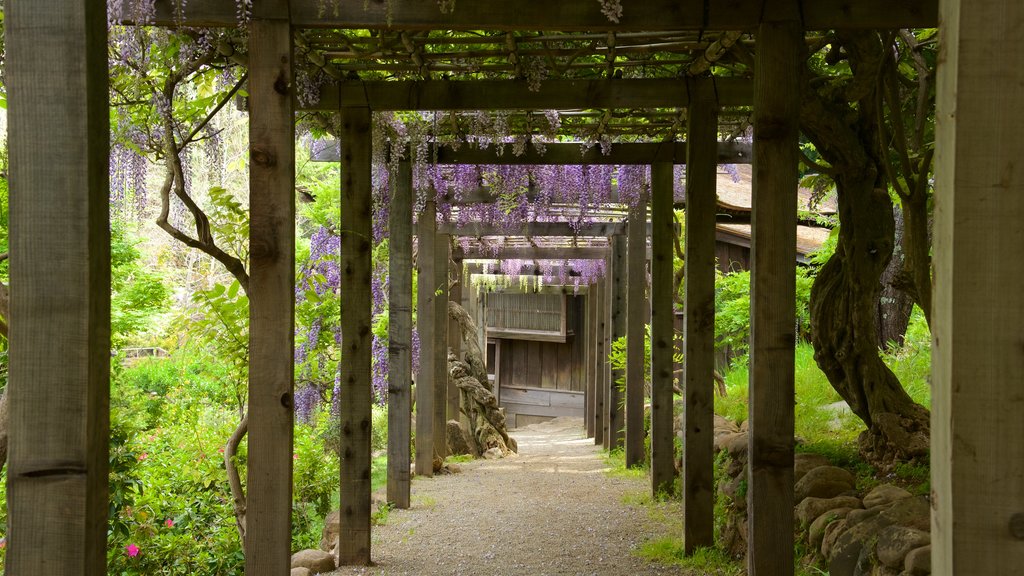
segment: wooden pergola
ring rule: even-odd
[[[672,164],[687,163],[684,535],[687,550],[712,544],[712,349],[716,162],[721,161],[720,117],[741,128],[746,116],[729,116],[729,107],[749,105],[753,109],[752,306],[750,378],[749,574],[779,576],[793,574],[794,281],[799,87],[806,31],[941,26],[944,58],[939,72],[936,192],[933,417],[933,567],[935,574],[1010,574],[1024,565],[1024,399],[1019,383],[1024,364],[1019,326],[1024,325],[1024,260],[1003,257],[1024,249],[1024,174],[1014,168],[1021,157],[1024,96],[1024,52],[1011,48],[1024,39],[1024,6],[1015,0],[653,0],[628,4],[618,23],[611,23],[593,0],[460,2],[452,13],[441,13],[434,2],[337,0],[337,10],[323,10],[320,0],[255,0],[249,30],[251,265],[247,574],[279,576],[289,571],[292,455],[295,111],[312,108],[339,114],[342,173],[341,241],[343,362],[341,377],[341,564],[370,562],[370,436],[371,112],[382,110],[581,110],[583,121],[606,129],[679,131],[684,123],[688,142],[615,152],[617,163],[651,164],[652,369],[652,487],[671,482],[672,328],[671,302]],[[12,323],[10,345],[9,574],[98,574],[105,573],[109,419],[109,255],[106,6],[90,0],[10,0],[6,15],[10,130]],[[608,57],[604,78],[544,80],[535,91],[524,80],[341,80],[312,106],[297,105],[293,80],[297,52],[323,59],[327,75],[367,70],[421,73],[446,66],[415,33],[428,30],[489,31],[507,58],[495,72],[515,75],[529,49],[515,32],[529,30],[590,35]],[[610,259],[608,279],[591,288],[588,338],[594,345],[587,428],[605,447],[618,445],[617,431],[625,419],[627,456],[637,459],[636,367],[627,376],[627,409],[621,414],[602,358],[611,336],[629,334],[633,344],[646,305],[634,279],[642,273],[647,234],[645,217],[636,210],[597,257]],[[412,176],[407,163],[394,184],[391,212],[391,436],[408,439],[411,317]],[[689,68],[712,46],[702,36],[711,31],[747,31],[756,39],[753,82],[737,78],[615,78],[639,47],[668,30],[663,67]],[[430,201],[418,231],[422,343],[445,341],[445,294],[431,290],[449,257],[438,245]],[[421,365],[416,470],[427,474],[449,400],[442,385],[443,361]],[[182,18],[167,0],[158,0],[155,25],[236,26],[235,4],[229,0],[190,0]],[[388,499],[408,505],[408,453],[392,445]],[[352,29],[376,30],[378,58],[343,33]],[[497,162],[494,153],[452,150],[452,162]],[[619,118],[586,110],[647,109]],[[532,163],[558,160],[550,151],[523,159]],[[684,117],[650,109],[687,109]]]

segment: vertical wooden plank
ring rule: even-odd
[[[584,419],[587,426],[587,438],[594,438],[594,408],[596,404],[597,390],[595,386],[597,365],[594,356],[596,352],[594,329],[594,313],[597,309],[594,304],[595,292],[593,284],[584,296],[586,320],[586,326],[583,341],[585,379],[587,392],[586,399],[587,410]]]
[[[527,374],[526,378],[527,380],[526,385],[530,387],[542,387],[542,372],[541,367],[542,363],[541,350],[541,342],[532,341],[524,341],[525,354],[523,366]]]
[[[625,462],[628,467],[642,465],[645,458],[643,415],[644,411],[645,379],[644,369],[645,365],[644,350],[645,328],[649,311],[646,295],[646,279],[647,215],[648,193],[643,191],[636,206],[630,208],[628,214],[627,297],[626,308],[627,352],[625,404]]]
[[[748,483],[748,571],[751,576],[774,576],[794,573],[793,548],[793,470],[795,305],[795,240],[800,78],[804,48],[796,1],[781,0],[767,4],[765,14],[774,20],[760,24],[755,67],[751,293],[749,478]]]
[[[448,336],[449,316],[448,312],[450,257],[450,235],[438,234],[435,246],[435,271],[437,275],[434,301],[435,325],[436,332],[434,336],[437,342],[436,355],[434,367],[434,427],[433,431],[435,456],[443,460],[448,455],[446,433],[446,425],[448,412]]]
[[[105,3],[76,0],[36,0],[6,4],[6,73],[10,111],[10,243],[12,291],[10,332],[8,502],[11,530],[8,535],[7,574],[106,574],[106,542],[108,479],[110,327],[110,264],[108,164],[109,122],[106,47]]]
[[[594,389],[595,393],[593,414],[594,426],[594,439],[596,445],[604,445],[605,439],[605,425],[606,369],[605,337],[607,326],[606,308],[604,304],[606,291],[607,278],[600,278],[594,283],[591,294],[594,299],[594,330],[591,345],[595,348],[594,363]]]
[[[540,359],[540,369],[541,387],[554,389],[558,388],[559,384],[561,368],[559,364],[559,344],[551,342],[540,343],[541,358]]]
[[[451,287],[449,291],[449,300],[463,306],[463,286],[465,281],[462,261],[451,262]],[[460,396],[458,387],[454,383],[449,381],[446,386],[447,392],[447,420],[460,420],[459,408]],[[457,322],[449,318],[448,325],[448,346],[455,355],[461,359],[461,332]],[[486,348],[480,349],[486,354]]]
[[[399,508],[408,508],[410,504],[410,484],[411,396],[410,392],[412,347],[412,172],[410,161],[403,161],[399,163],[392,190],[389,217],[389,338],[388,453],[387,494],[388,502]]]
[[[1024,179],[1020,167],[1024,144],[1020,137],[1024,119],[1016,111],[1024,104],[1024,51],[1000,49],[1024,41],[1024,5],[1015,0],[991,0],[980,2],[940,1],[944,59],[940,59],[938,83],[935,224],[935,298],[932,317],[933,335],[932,489],[932,565],[934,574],[1017,574],[1024,564],[1024,398],[1021,383],[1024,365],[1021,327],[1024,323],[1024,261],[1018,256],[1024,248]]]
[[[613,249],[611,261],[612,285],[610,297],[611,313],[611,323],[610,340],[614,341],[626,335],[627,325],[627,292],[628,274],[627,267],[628,257],[627,238],[621,234],[613,237]],[[622,447],[624,439],[624,396],[620,391],[619,385],[625,378],[625,370],[611,370],[609,392],[606,398],[606,406],[609,431],[606,447],[612,449]]]
[[[654,494],[672,492],[675,475],[673,425],[673,263],[673,178],[673,165],[669,163],[658,163],[651,166],[652,199],[651,203],[652,219],[651,375],[652,383],[651,440],[651,470],[652,490]]]
[[[416,441],[415,474],[425,476],[433,476],[434,440],[434,412],[436,351],[438,347],[436,331],[435,292],[437,282],[435,250],[436,240],[436,207],[434,198],[429,196],[419,216],[417,258],[417,327],[420,349],[419,368],[416,380]]]
[[[292,506],[294,335],[295,217],[295,145],[292,82],[292,34],[286,1],[257,5],[249,36],[250,80],[250,223],[249,344],[248,453],[246,519],[246,574],[276,576],[290,569],[290,526]]]
[[[371,253],[372,249],[371,150],[371,116],[368,108],[342,107],[341,112],[341,160],[342,184],[341,207],[341,313],[342,345],[344,360],[341,364],[340,411],[341,447],[341,512],[338,560],[340,565],[368,565],[370,561],[371,419],[372,392],[371,379]]]
[[[685,230],[684,367],[683,385],[685,398],[683,488],[685,553],[690,554],[700,547],[713,546],[714,467],[713,436],[714,314],[716,185],[717,173],[717,109],[712,83],[703,80],[695,82],[690,90],[691,98],[688,115]]]

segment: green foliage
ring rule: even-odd
[[[745,270],[727,273],[716,272],[716,291],[715,330],[716,348],[729,347],[734,354],[745,354],[749,347],[750,323],[750,272]],[[809,329],[810,323],[809,308],[810,292],[813,281],[813,271],[799,266],[796,270],[796,318],[799,329],[799,337],[803,340],[809,340]]]
[[[640,557],[667,565],[679,566],[706,576],[738,576],[744,573],[741,565],[718,548],[698,548],[690,556],[686,555],[682,539],[675,536],[670,536],[649,541],[642,544],[637,552]]]
[[[124,346],[133,338],[149,329],[154,316],[165,309],[170,295],[159,274],[140,265],[141,254],[137,247],[140,241],[129,232],[125,223],[114,219],[111,223],[111,332],[112,348],[116,349]]]

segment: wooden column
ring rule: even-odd
[[[371,381],[371,255],[372,247],[371,154],[371,116],[368,108],[342,107],[341,112],[341,165],[342,183],[341,206],[341,310],[342,350],[340,400],[341,460],[340,532],[338,561],[340,565],[368,565],[370,561],[371,445],[371,407],[373,400]]]
[[[449,265],[451,281],[448,300],[463,306],[463,287],[465,279],[463,272],[463,265],[461,261],[455,262],[449,261]],[[446,386],[447,392],[447,420],[460,420],[459,406],[460,396],[459,389],[454,383],[449,381]],[[455,320],[449,318],[447,325],[447,336],[448,346],[457,358],[461,358],[461,330]]]
[[[249,34],[250,154],[250,267],[249,300],[250,322],[249,339],[248,456],[245,549],[246,553],[246,574],[276,576],[290,570],[294,409],[292,400],[294,379],[295,228],[295,138],[292,85],[292,35],[287,2],[277,1],[256,4]]]
[[[627,354],[625,404],[625,462],[628,467],[642,465],[645,458],[644,436],[645,352],[644,348],[645,326],[649,312],[649,306],[646,296],[646,283],[647,215],[648,193],[643,191],[636,205],[629,210],[628,217],[627,310],[626,314],[627,330]]]
[[[596,352],[595,339],[595,295],[593,289],[589,289],[585,297],[584,315],[585,313],[584,348],[585,394],[585,410],[584,419],[587,438],[594,438],[594,413],[596,366],[594,357]]]
[[[672,163],[658,163],[651,166],[652,213],[651,360],[652,399],[651,420],[651,469],[652,489],[654,494],[672,492],[675,475],[673,423],[673,358],[674,354],[673,267],[674,232],[673,205],[674,175]]]
[[[595,378],[594,389],[595,387],[594,410],[593,417],[594,423],[594,439],[596,445],[603,445],[606,437],[605,432],[605,411],[607,359],[605,344],[605,335],[607,330],[606,295],[607,278],[599,278],[593,287],[595,328],[594,337],[591,343],[595,350],[594,366]]]
[[[715,242],[717,147],[717,111],[711,81],[697,81],[691,90],[691,104],[688,110],[688,144],[685,225],[684,372],[683,385],[685,397],[683,487],[685,552],[689,555],[699,547],[713,546],[714,466],[713,437],[714,403],[713,392],[714,358]]]
[[[749,576],[775,576],[794,573],[793,548],[793,478],[794,390],[796,214],[800,77],[805,49],[796,1],[781,0],[768,3],[764,14],[773,20],[760,24],[755,67],[751,293],[750,376],[749,392],[748,567]]]
[[[1014,0],[961,1],[940,1],[944,60],[940,60],[937,90],[936,166],[933,329],[932,496],[932,574],[1018,574],[1024,565],[1024,391],[1021,378],[1024,373],[1024,291],[1024,262],[1019,255],[1024,249],[1024,174],[1020,169],[1024,143],[1020,136],[1024,120],[1018,112],[1024,104],[1024,52],[1004,49],[1024,42],[1024,5]]]
[[[389,332],[388,447],[387,500],[398,508],[408,508],[410,504],[411,379],[412,334],[412,174],[410,161],[400,161],[392,190],[389,215]]]
[[[434,386],[437,342],[435,305],[436,273],[435,247],[436,241],[436,206],[432,195],[426,202],[423,210],[419,216],[417,243],[417,329],[419,340],[419,368],[416,380],[416,441],[415,474],[429,477],[433,475],[434,441]]]
[[[626,267],[628,255],[627,238],[618,234],[612,238],[613,248],[611,260],[612,283],[610,296],[611,314],[611,342],[626,335],[627,295],[627,271]],[[625,378],[625,370],[612,370],[606,400],[606,418],[608,422],[608,432],[605,445],[609,450],[622,447],[624,438],[624,414],[623,397],[619,389],[619,382]]]
[[[7,76],[10,111],[10,271],[11,279],[9,405],[10,422],[7,498],[11,530],[8,536],[7,574],[105,574],[108,491],[110,325],[110,262],[108,165],[109,129],[105,3],[76,0],[36,0],[6,4]]]
[[[443,460],[448,454],[446,438],[446,428],[448,408],[448,334],[449,316],[448,312],[449,286],[450,236],[445,234],[438,234],[435,245],[435,271],[437,275],[435,291],[434,312],[436,316],[434,337],[436,341],[434,371],[434,413],[433,446],[436,457]]]

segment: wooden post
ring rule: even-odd
[[[246,574],[276,576],[290,570],[294,409],[292,400],[294,377],[295,227],[295,144],[292,84],[292,35],[287,1],[258,3],[250,26],[249,43],[250,75],[250,229],[249,338],[248,457],[245,547]]]
[[[392,191],[389,216],[389,356],[388,425],[388,460],[387,501],[398,508],[409,508],[410,502],[411,378],[412,341],[412,171],[410,161],[400,161]]]
[[[449,295],[449,300],[463,306],[463,287],[465,279],[463,272],[463,265],[461,261],[455,262],[448,261],[451,272],[451,281]],[[447,420],[460,420],[459,406],[460,402],[460,393],[458,388],[453,382],[448,381],[446,386],[447,392]],[[456,320],[449,319],[447,326],[447,336],[448,346],[457,358],[461,359],[461,331]],[[447,363],[446,366],[446,382],[447,380]],[[486,354],[486,348],[481,350]]]
[[[652,210],[651,364],[652,396],[651,423],[651,468],[652,490],[654,494],[672,492],[675,475],[673,425],[673,364],[674,348],[673,273],[674,237],[673,198],[674,184],[673,165],[669,163],[658,163],[651,166]]]
[[[691,104],[688,110],[688,146],[685,224],[684,373],[684,462],[683,469],[684,545],[687,555],[699,548],[713,546],[714,466],[713,437],[714,329],[716,179],[717,111],[711,81],[697,81],[691,92]]]
[[[625,405],[625,463],[627,467],[643,465],[645,457],[644,434],[645,358],[644,341],[649,305],[646,295],[647,208],[648,194],[646,190],[641,193],[636,206],[631,207],[628,214],[627,310],[626,314],[627,330],[627,352]]]
[[[1024,263],[1019,256],[1024,247],[1024,177],[1019,169],[1024,146],[1020,137],[1024,118],[1012,112],[1024,105],[1024,52],[1003,48],[1024,42],[1024,5],[1015,0],[962,1],[940,1],[943,56],[939,65],[937,99],[935,222],[935,297],[933,308],[932,517],[932,567],[935,575],[970,574],[1017,574],[1024,565],[1024,414],[1022,328],[1024,324]]]
[[[435,243],[435,271],[436,277],[434,307],[436,332],[433,336],[436,340],[434,372],[434,422],[433,426],[434,450],[436,457],[443,460],[448,454],[446,435],[446,429],[448,406],[448,335],[449,316],[448,311],[449,288],[450,236],[438,233]]]
[[[750,376],[749,392],[748,569],[750,576],[775,576],[793,573],[793,511],[794,391],[796,216],[800,76],[803,64],[804,42],[796,1],[781,0],[767,4],[764,14],[774,20],[762,23],[758,29],[755,74],[751,295]]]
[[[613,246],[611,261],[612,287],[610,296],[611,314],[611,327],[610,340],[615,341],[626,334],[627,265],[627,240],[625,236],[614,236],[612,242]],[[625,370],[612,370],[606,401],[606,418],[608,422],[608,433],[605,446],[610,450],[622,447],[624,431],[624,407],[622,403],[623,397],[619,389],[619,381],[625,378]]]
[[[7,574],[105,574],[108,498],[110,322],[110,260],[108,167],[109,129],[105,3],[76,0],[37,0],[7,3],[7,74],[10,110],[10,255],[11,291],[9,404],[10,430],[7,495],[11,530],[8,535]]]
[[[371,261],[372,241],[371,160],[371,116],[368,108],[343,107],[341,111],[342,175],[341,218],[341,310],[342,350],[340,399],[341,460],[340,531],[338,565],[369,565],[370,559],[371,451],[371,407],[373,399],[371,380]]]
[[[585,297],[585,315],[584,348],[585,392],[585,412],[584,419],[587,438],[594,438],[594,412],[596,365],[594,357],[596,352],[595,339],[595,307],[593,290],[589,290]]]
[[[426,202],[418,221],[417,278],[417,329],[420,345],[419,368],[416,380],[416,441],[415,474],[429,477],[433,475],[434,441],[434,386],[437,342],[435,305],[436,269],[435,250],[436,238],[436,206],[432,195]]]
[[[595,393],[593,418],[594,422],[594,439],[596,445],[603,445],[605,441],[605,411],[607,360],[605,345],[605,335],[607,330],[606,295],[607,278],[599,278],[593,288],[595,326],[594,337],[591,342],[595,349],[594,367],[595,375]]]

